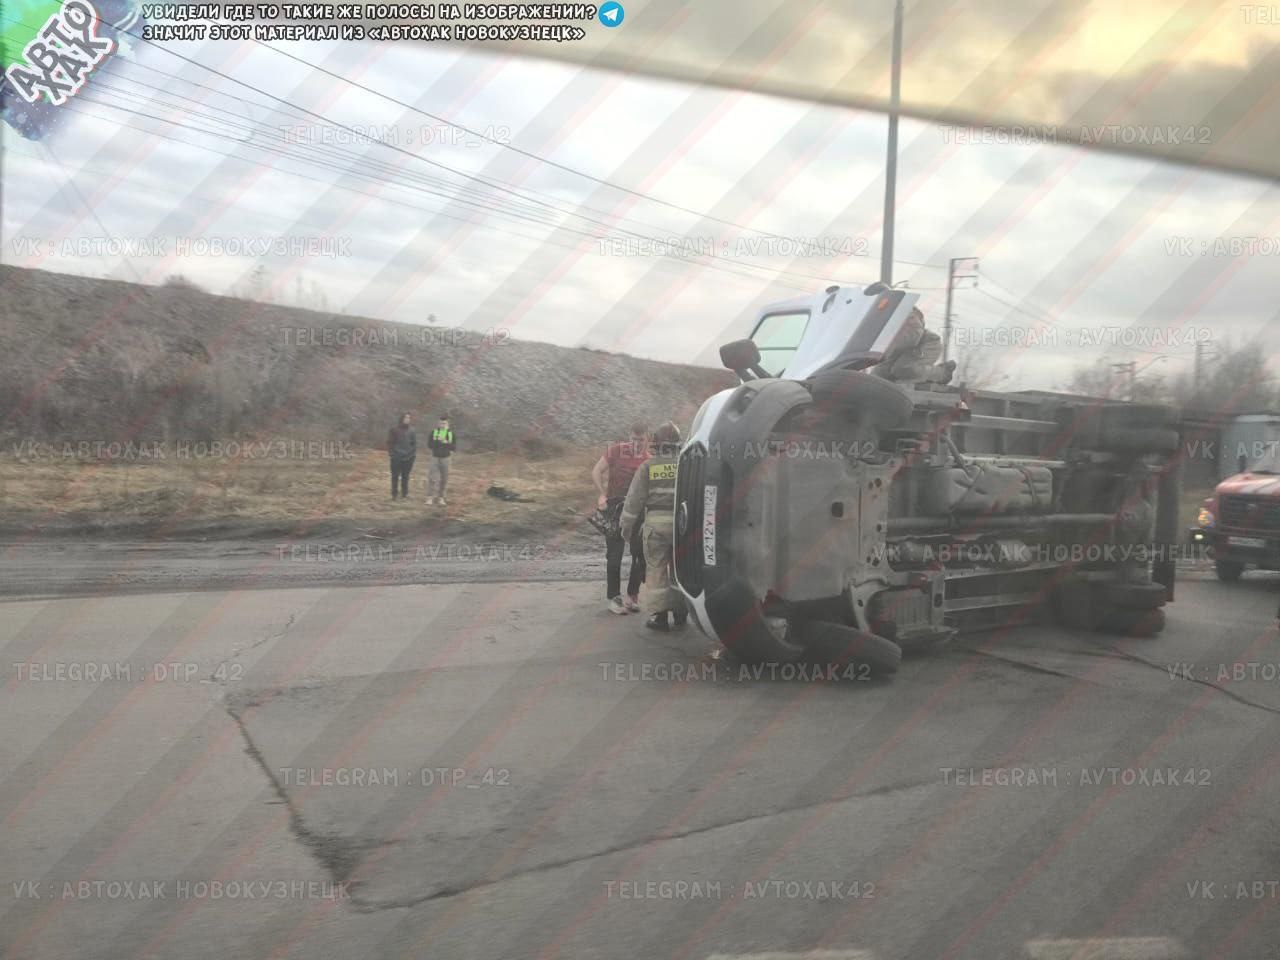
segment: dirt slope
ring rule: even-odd
[[[395,411],[409,408],[428,421],[444,408],[452,412],[458,433],[471,451],[515,449],[532,456],[594,444],[619,436],[633,419],[688,421],[703,398],[733,381],[725,371],[659,363],[591,350],[520,341],[502,330],[486,332],[397,324],[210,295],[184,286],[145,286],[0,265],[0,439],[52,441],[195,440],[236,437],[306,437],[378,448]]]

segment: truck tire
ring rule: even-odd
[[[1071,630],[1086,631],[1095,631],[1099,623],[1099,608],[1093,587],[1089,582],[1077,577],[1071,577],[1053,589],[1052,606],[1059,623]]]
[[[1172,453],[1177,451],[1180,443],[1180,437],[1176,430],[1168,428],[1116,427],[1102,429],[1099,439],[1099,448],[1109,452],[1135,454],[1160,453]]]
[[[1150,610],[1163,606],[1167,600],[1167,590],[1164,585],[1156,583],[1104,583],[1101,588],[1101,598],[1107,606],[1127,610]]]
[[[789,629],[786,637],[779,638],[765,621],[759,602],[750,587],[742,579],[733,579],[709,595],[706,601],[708,617],[723,646],[737,659],[749,665],[792,662],[803,654],[805,648],[793,639]]]
[[[1246,566],[1244,563],[1237,561],[1216,560],[1215,563],[1215,571],[1218,579],[1223,582],[1236,582],[1241,578]]]
[[[913,402],[903,389],[892,382],[863,372],[850,370],[834,370],[818,374],[808,382],[815,406],[828,409],[855,409],[861,414],[867,415],[867,422],[881,430],[897,429],[908,422],[914,409]]]
[[[1145,610],[1129,608],[1115,608],[1107,612],[1102,621],[1101,629],[1130,636],[1146,638],[1155,636],[1163,630],[1166,623],[1164,611],[1160,608]]]
[[[851,626],[827,621],[806,620],[795,622],[792,626],[797,637],[811,656],[816,656],[835,664],[866,665],[873,674],[892,674],[898,671],[902,658],[902,651],[898,644],[881,636],[863,631]]]

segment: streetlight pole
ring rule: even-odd
[[[901,57],[904,9],[902,0],[895,0],[891,70],[891,89],[887,146],[887,156],[880,279],[886,286],[893,286],[893,253],[896,203],[896,173],[898,146],[898,115],[900,100]]]

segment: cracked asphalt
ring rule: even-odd
[[[191,566],[167,580],[153,567],[126,591],[62,597],[56,573],[38,584],[30,566],[0,608],[0,725],[0,956],[17,960],[99,958],[631,958],[806,954],[831,958],[1212,957],[1270,960],[1280,957],[1280,662],[1275,576],[1252,574],[1234,586],[1187,575],[1160,638],[1140,640],[1028,625],[972,636],[908,662],[889,682],[803,663],[780,673],[703,660],[706,646],[692,630],[658,636],[604,610],[589,566],[566,559],[562,581],[528,582],[515,567],[486,567],[482,583],[445,570],[440,582],[303,586],[265,576],[250,589],[181,590]]]

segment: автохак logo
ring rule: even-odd
[[[113,39],[99,34],[98,26],[102,21],[97,10],[89,0],[65,0],[48,14],[39,30],[22,46],[22,58],[6,66],[5,75],[14,89],[26,102],[34,104],[44,99],[56,106],[63,104],[83,87],[92,71],[113,53],[117,46]],[[25,19],[32,15],[38,15],[48,9],[48,4],[25,4],[22,25],[30,29],[32,22]],[[13,31],[6,28],[5,47],[13,41]]]

